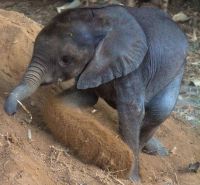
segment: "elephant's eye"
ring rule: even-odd
[[[65,64],[69,63],[70,62],[69,59],[71,59],[67,56],[63,56],[62,58],[62,62]]]
[[[72,57],[66,56],[62,56],[61,61],[60,59],[60,64],[61,66],[65,66],[72,62],[73,58],[72,60]]]

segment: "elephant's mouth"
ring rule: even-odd
[[[59,84],[67,79],[66,77],[66,79],[62,78],[58,78],[58,79],[53,81],[47,82],[42,82],[40,86],[45,86],[50,85],[54,83],[55,83]]]
[[[45,82],[40,85],[41,86],[46,86],[52,84],[52,82]]]

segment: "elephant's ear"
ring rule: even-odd
[[[87,66],[80,76],[78,80],[77,87],[78,89],[82,89],[93,88],[117,78],[124,76],[132,72],[139,67],[143,60],[147,51],[147,47],[146,38],[144,33],[142,29],[135,19],[130,15],[132,17],[127,20],[116,22],[106,34],[104,38],[100,41],[97,47],[93,58]]]

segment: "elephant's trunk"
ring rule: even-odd
[[[46,68],[41,62],[33,61],[29,66],[21,82],[10,94],[5,103],[4,108],[7,114],[12,115],[16,113],[18,101],[20,101],[28,97],[34,93],[40,85],[42,82],[46,73]]]

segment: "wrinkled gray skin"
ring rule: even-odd
[[[68,93],[66,93],[66,97],[71,103],[78,104],[84,100],[84,105],[87,101],[91,106],[97,102],[98,97],[103,98],[108,104],[117,109],[119,117],[121,135],[131,148],[134,154],[134,164],[130,174],[130,178],[135,181],[139,181],[139,152],[141,149],[150,150],[165,155],[168,151],[152,136],[161,123],[169,116],[175,105],[177,98],[183,74],[187,49],[187,41],[185,36],[176,24],[170,19],[168,15],[157,9],[151,8],[130,8],[112,5],[107,7],[76,9],[67,11],[55,17],[39,34],[36,40],[32,60],[21,82],[10,94],[5,103],[5,111],[10,115],[16,114],[17,104],[17,100],[22,100],[33,94],[39,86],[55,82],[59,79],[68,80],[72,78],[76,78],[76,88]]]

